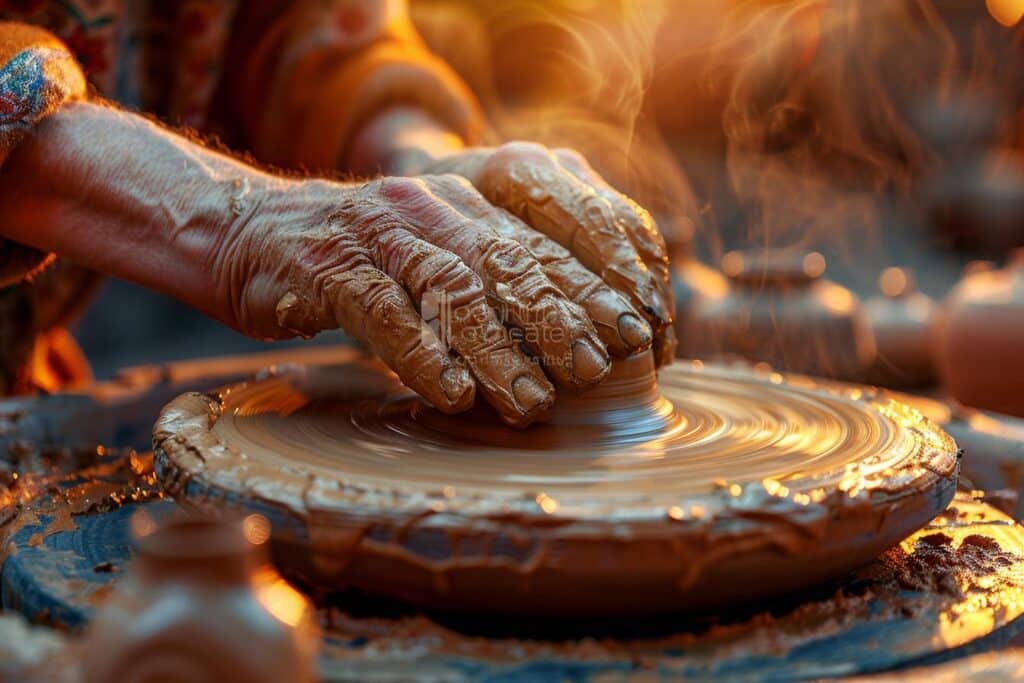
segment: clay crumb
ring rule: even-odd
[[[1002,550],[1000,544],[994,539],[986,536],[975,534],[965,536],[961,543],[961,550],[966,546],[971,546],[990,551],[997,552]]]
[[[949,546],[953,539],[948,535],[941,532],[937,532],[922,537],[917,541],[919,543],[934,547],[943,546]]]
[[[117,568],[112,562],[106,561],[98,564],[94,566],[93,571],[97,573],[112,573],[118,570]]]

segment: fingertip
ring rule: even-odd
[[[670,326],[674,317],[671,311],[656,287],[651,287],[649,292],[644,296],[646,313],[653,319],[652,322],[656,328],[662,328]]]
[[[609,374],[611,367],[611,361],[606,351],[597,344],[585,339],[581,339],[575,342],[572,347],[572,375],[576,389],[580,390],[588,388],[601,382]]]
[[[628,353],[631,354],[649,348],[653,342],[653,331],[650,325],[636,315],[627,312],[620,315],[617,321],[617,331]]]
[[[511,387],[518,413],[514,414],[502,412],[501,416],[503,420],[512,426],[520,428],[528,426],[552,407],[555,399],[554,387],[549,382],[530,373],[526,373],[513,380]]]
[[[475,400],[475,383],[469,372],[464,368],[454,365],[443,369],[438,382],[447,401],[444,405],[435,406],[444,412],[451,413],[463,412],[471,407]]]

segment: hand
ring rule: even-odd
[[[627,297],[635,310],[641,312],[654,331],[654,351],[658,366],[671,362],[675,352],[676,342],[673,324],[674,307],[666,245],[649,213],[606,183],[581,155],[568,149],[549,150],[538,144],[515,142],[496,148],[478,148],[455,152],[425,166],[428,173],[454,173],[467,178],[490,204],[511,213],[539,233],[549,238],[540,249],[526,245],[542,263],[555,263],[569,255],[564,249],[555,251],[551,240],[569,250],[576,259],[570,267],[549,272],[550,279],[576,301],[584,301],[578,290],[593,281],[592,272],[612,288]],[[588,269],[584,276],[579,264]]]
[[[526,426],[550,407],[556,397],[549,377],[561,387],[580,392],[603,380],[610,368],[609,352],[624,356],[649,348],[655,335],[627,300],[555,242],[484,199],[463,177],[443,175],[414,178],[385,178],[360,185],[344,185],[323,181],[277,181],[260,190],[241,187],[234,205],[237,214],[213,265],[215,296],[232,311],[229,322],[246,333],[262,337],[307,336],[339,326],[364,343],[394,369],[404,383],[442,411],[459,412],[471,406],[478,390],[511,425]],[[589,208],[561,204],[569,220],[584,221],[587,232],[566,242],[630,296],[651,308],[646,314],[662,323],[670,317],[645,267],[628,261],[620,229],[597,230]],[[604,212],[610,204],[588,200]],[[556,215],[542,226],[553,231]],[[600,242],[613,239],[613,249]]]

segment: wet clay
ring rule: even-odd
[[[605,633],[589,621],[580,634],[568,635],[545,623],[531,622],[528,639],[505,634],[482,637],[462,621],[430,619],[419,615],[361,615],[350,609],[329,609],[327,615],[332,636],[346,645],[330,653],[337,657],[324,670],[336,680],[366,680],[382,670],[397,676],[399,670],[454,681],[471,680],[455,662],[487,662],[508,677],[530,680],[530,673],[550,671],[553,662],[574,662],[575,680],[602,681],[701,680],[831,680],[837,676],[892,667],[927,654],[947,654],[964,645],[976,647],[988,635],[1021,619],[1021,528],[1004,515],[960,493],[951,506],[928,525],[853,574],[841,584],[801,598],[796,604],[759,604],[755,613],[723,614],[692,620],[677,618],[605,622]]]
[[[266,541],[267,520],[255,515],[242,520],[219,520],[179,516],[157,523],[143,511],[131,520],[138,551],[126,574],[89,624],[83,642],[83,680],[93,683],[164,681],[217,681],[245,683],[315,682],[315,660],[319,638],[313,607],[303,596],[285,582],[267,562],[262,544]]]
[[[275,559],[285,572],[312,589],[327,592],[354,587],[430,607],[515,614],[629,614],[712,609],[800,589],[863,564],[933,518],[954,494],[958,457],[955,442],[914,409],[856,388],[820,386],[807,379],[692,363],[668,367],[656,378],[650,354],[616,362],[607,382],[583,397],[559,400],[548,423],[523,431],[504,427],[486,411],[451,417],[428,408],[378,363],[353,355],[349,363],[323,368],[290,368],[254,382],[228,387],[214,395],[186,394],[167,406],[154,427],[157,473],[165,489],[178,500],[197,507],[237,505],[275,511]]]

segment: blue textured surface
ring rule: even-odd
[[[872,616],[819,633],[784,651],[735,648],[729,657],[703,658],[681,646],[638,641],[633,654],[591,659],[551,654],[516,660],[457,654],[452,650],[410,641],[396,648],[393,642],[382,648],[373,636],[327,633],[322,661],[323,671],[327,680],[433,680],[507,682],[559,681],[622,680],[633,674],[657,678],[693,678],[723,680],[785,681],[847,675],[900,668],[998,646],[1022,630],[1024,617],[955,648],[941,648],[929,637],[939,616],[936,610],[912,618],[884,611],[881,603],[869,603]],[[10,553],[0,572],[0,592],[5,609],[17,609],[35,621],[75,629],[85,625],[104,596],[113,588],[133,555],[128,522],[133,512],[144,505],[149,513],[159,518],[175,510],[175,503],[158,501],[128,505],[113,512],[75,517],[75,529],[48,532],[52,519],[43,517],[18,529],[10,541]],[[988,520],[964,522],[977,532],[996,525],[1005,530],[1009,521]],[[401,628],[402,616],[394,624]]]
[[[428,646],[369,656],[377,647],[373,637],[327,633],[321,666],[326,679],[362,681],[382,678],[431,676],[438,680],[511,682],[584,681],[610,674],[615,681],[632,673],[665,678],[710,678],[718,680],[783,681],[845,675],[897,668],[998,646],[1021,630],[1022,618],[957,649],[945,650],[930,643],[927,636],[939,614],[928,613],[925,620],[883,614],[880,603],[877,618],[861,620],[813,637],[783,652],[736,648],[728,658],[702,659],[678,646],[657,645],[655,640],[637,648],[646,664],[642,669],[629,656],[598,660],[548,656],[516,661],[501,661],[452,653]],[[132,555],[129,528],[130,517],[141,505],[158,518],[175,510],[175,504],[164,500],[126,506],[109,513],[75,517],[75,530],[44,535],[52,520],[43,518],[20,529],[11,540],[11,552],[0,573],[0,591],[4,608],[18,610],[33,620],[76,629],[86,624],[98,605],[120,577]]]

